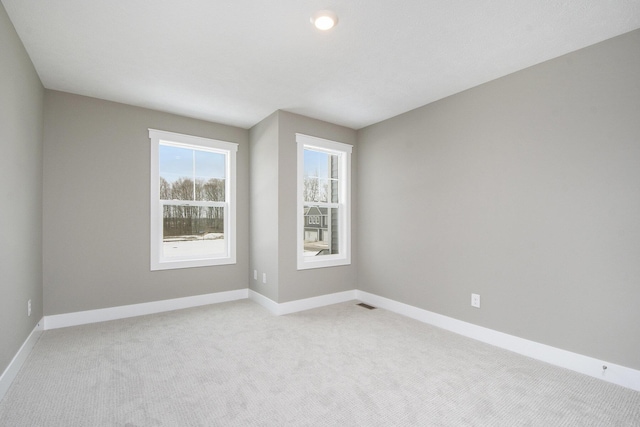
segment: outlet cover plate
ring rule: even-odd
[[[471,294],[471,304],[473,307],[480,308],[480,295],[478,294]]]

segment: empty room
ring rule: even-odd
[[[0,426],[374,426],[640,426],[640,1],[397,1],[172,1],[0,0],[0,236]]]

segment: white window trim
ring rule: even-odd
[[[152,129],[149,129],[149,136],[151,143],[150,200],[150,267],[152,271],[157,270],[186,268],[232,264],[236,264],[236,155],[238,148],[238,144],[229,142]],[[227,244],[227,255],[223,257],[208,258],[168,259],[162,259],[162,239],[163,233],[162,224],[163,205],[168,203],[159,199],[160,192],[159,167],[159,150],[160,142],[176,146],[183,146],[189,148],[195,148],[222,153],[226,155],[226,169],[229,177],[225,181],[225,202],[215,202],[216,205],[225,207],[224,226],[225,240]],[[190,201],[185,203],[194,206],[200,205],[203,203]]]
[[[352,145],[342,143],[302,134],[296,133],[297,152],[297,269],[300,270],[347,265],[351,264],[351,161]],[[304,257],[304,230],[305,226],[304,215],[305,202],[303,198],[304,180],[304,148],[316,150],[339,156],[339,176],[347,178],[339,179],[340,223],[339,254],[314,257]],[[321,207],[331,207],[332,203],[312,203]]]

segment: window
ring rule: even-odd
[[[235,246],[235,176],[237,144],[192,136],[150,129],[151,153],[151,270],[156,270],[231,264],[236,263]]]
[[[345,265],[350,264],[350,167],[352,146],[345,144],[296,133],[298,156],[298,173],[297,182],[298,186],[297,257],[297,269],[305,269]]]

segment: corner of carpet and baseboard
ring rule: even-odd
[[[12,383],[40,337],[44,329],[44,318],[42,318],[36,325],[13,358],[0,377],[0,402],[9,389]]]

